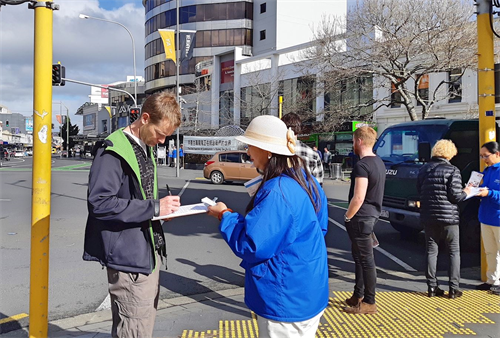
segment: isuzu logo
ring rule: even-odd
[[[386,169],[386,175],[389,175],[393,176],[397,175],[397,170],[391,169]]]

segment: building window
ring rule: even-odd
[[[452,70],[448,72],[449,90],[449,103],[460,102],[461,102],[462,96],[462,73],[461,69],[452,69]]]
[[[266,12],[266,3],[262,3],[260,6],[260,12],[261,14]]]
[[[425,102],[428,102],[429,98],[429,76],[428,74],[424,74],[416,78],[420,81],[418,84],[418,95],[421,100]],[[418,101],[417,101],[417,105],[423,105]]]
[[[401,94],[397,89],[394,83],[391,83],[391,108],[397,108],[401,107],[401,105],[402,99]]]
[[[249,2],[227,2],[229,3],[215,4],[204,4],[185,6],[179,8],[179,23],[181,24],[197,22],[203,22],[221,20],[235,20],[244,19],[253,20],[253,3]],[[172,27],[176,25],[176,8],[162,12],[150,18],[145,24],[145,37],[157,31],[158,29]]]
[[[260,33],[260,40],[265,40],[266,38],[266,30],[261,30]]]

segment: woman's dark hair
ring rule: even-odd
[[[253,209],[255,197],[266,181],[284,174],[292,178],[299,183],[299,184],[307,193],[312,203],[315,207],[316,212],[320,210],[321,206],[320,196],[316,185],[311,175],[301,159],[297,156],[286,156],[277,154],[273,154],[263,174],[263,179],[257,191],[248,204],[246,210],[247,213]],[[302,170],[306,172],[306,177],[303,176]],[[315,195],[317,201],[315,204],[314,197]]]
[[[497,142],[493,141],[489,142],[488,142],[482,145],[481,148],[485,148],[492,154],[499,152],[499,145]]]

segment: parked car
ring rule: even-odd
[[[24,157],[25,155],[25,151],[21,150],[16,150],[14,156],[15,157]]]
[[[259,175],[256,169],[245,151],[225,151],[216,153],[212,158],[205,163],[204,170],[204,177],[211,180],[212,183],[217,184],[221,184],[228,181],[246,181],[254,178]]]

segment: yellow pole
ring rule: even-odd
[[[53,23],[53,11],[48,2],[38,2],[31,7],[35,9],[34,38],[34,108],[33,146],[32,197],[31,240],[30,291],[30,302],[29,313],[30,317],[29,332],[29,337],[48,337],[48,283],[49,261],[49,243],[51,188],[51,148],[52,136],[51,132],[52,112],[52,69]]]
[[[478,94],[479,116],[479,140],[480,146],[485,143],[496,139],[495,130],[495,96],[494,73],[494,53],[493,34],[490,24],[492,17],[490,12],[491,0],[478,0],[477,5],[478,12],[477,21],[478,47]],[[481,279],[486,282],[486,263],[484,249],[481,244]],[[483,171],[485,166],[483,161],[480,161],[481,171]]]
[[[279,96],[279,117],[281,120],[282,116],[282,112],[283,100],[283,96]]]

